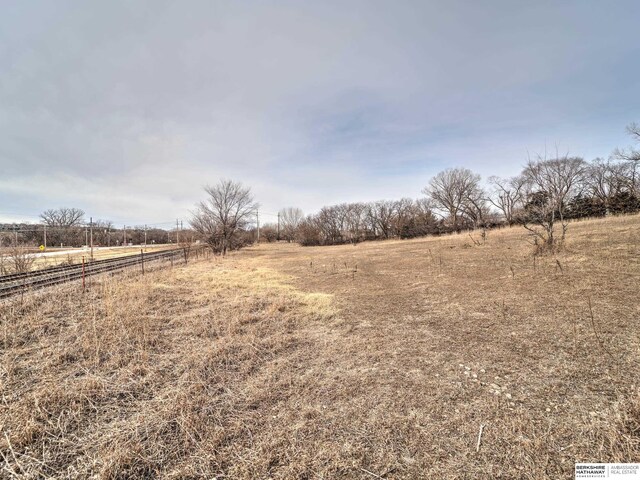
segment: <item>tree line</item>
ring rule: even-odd
[[[55,209],[49,209],[40,214],[41,223],[35,224],[26,223],[14,224],[0,224],[0,247],[29,246],[34,247],[42,245],[53,247],[77,247],[88,245],[90,241],[89,237],[92,232],[93,246],[119,246],[125,244],[162,244],[176,241],[176,232],[158,228],[146,228],[142,226],[131,226],[116,228],[113,222],[106,220],[93,220],[90,224],[86,219],[84,211],[78,208],[63,207]],[[185,238],[194,236],[192,231],[180,231]]]
[[[267,225],[262,228],[262,238],[267,241],[281,240],[298,242],[303,245],[330,245],[380,239],[405,238],[461,231],[467,229],[485,229],[500,225],[521,225],[527,228],[539,249],[553,249],[563,244],[569,219],[636,212],[640,210],[640,151],[633,147],[626,149],[616,149],[608,160],[598,158],[588,163],[580,157],[556,154],[553,158],[541,157],[528,161],[518,175],[509,178],[489,177],[488,188],[483,185],[479,175],[466,168],[448,168],[431,178],[423,190],[424,198],[347,203],[322,207],[317,213],[305,216],[299,208],[291,207],[279,211],[279,225]],[[216,252],[223,254],[254,242],[258,236],[254,224],[258,206],[249,188],[230,180],[222,180],[217,185],[205,187],[206,198],[195,206],[190,223],[193,230],[183,233],[183,240],[203,240]],[[83,210],[75,208],[48,209],[41,214],[42,224],[0,225],[0,246],[24,244],[33,245],[43,244],[46,230],[47,245],[81,246],[87,244],[88,227]],[[116,229],[111,221],[97,220],[91,224],[94,245],[102,246],[145,243],[160,243],[173,242],[170,231],[157,228],[147,229],[141,226]],[[634,123],[626,128],[635,142],[640,142],[640,126]]]
[[[582,158],[565,155],[552,158],[539,158],[527,162],[520,174],[510,178],[489,177],[489,188],[483,188],[480,175],[465,168],[449,168],[432,177],[423,191],[426,197],[416,200],[408,199],[346,204],[324,207],[316,214],[308,216],[297,225],[293,238],[303,245],[328,245],[377,239],[404,238],[461,231],[468,229],[486,229],[501,225],[522,225],[530,232],[535,244],[542,249],[555,248],[563,244],[570,219],[630,213],[640,211],[640,184],[637,173],[638,160],[617,160],[585,162]]]
[[[483,186],[479,175],[466,168],[449,168],[432,177],[423,191],[424,198],[348,203],[322,207],[317,213],[305,216],[300,209],[292,207],[281,210],[279,225],[264,225],[261,237],[267,241],[281,240],[298,242],[303,245],[331,245],[379,239],[405,238],[475,229],[485,229],[501,225],[521,225],[528,230],[536,246],[541,250],[558,248],[564,243],[569,219],[574,219],[636,212],[640,210],[640,151],[633,148],[616,149],[608,160],[597,158],[589,163],[580,157],[556,154],[552,158],[540,156],[527,162],[518,175],[509,178],[489,177],[487,187]],[[257,206],[249,188],[229,180],[223,180],[218,185],[206,187],[207,199],[196,206],[191,224],[215,251],[225,254],[228,250],[238,248],[255,241],[254,223]],[[631,123],[626,130],[636,142],[640,142],[640,126]]]

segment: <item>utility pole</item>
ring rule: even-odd
[[[94,260],[93,251],[93,226],[92,217],[90,217],[90,257],[92,262]]]
[[[179,244],[179,221],[180,220],[176,219],[176,244]]]
[[[44,241],[43,245],[45,250],[46,250],[47,242],[47,226],[48,225],[44,224]]]
[[[278,212],[277,217],[278,221],[277,226],[277,239],[279,242],[280,238],[280,212]]]
[[[147,226],[145,223],[144,230],[144,242],[145,248],[147,245]]]
[[[87,245],[88,247],[88,230],[86,226],[85,227],[85,249],[86,247]]]
[[[16,248],[18,243],[17,236],[17,226],[14,222],[14,241]]]
[[[123,246],[126,245],[126,225],[123,225]]]

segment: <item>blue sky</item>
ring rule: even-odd
[[[329,203],[418,196],[432,175],[450,166],[467,166],[484,176],[516,174],[528,155],[558,148],[589,160],[630,144],[624,126],[640,119],[640,43],[637,36],[639,1],[438,2],[382,1],[296,2],[131,1],[125,2],[3,1],[0,19],[0,221],[31,220],[47,207],[72,206],[84,209],[88,215],[124,223],[159,223],[188,218],[191,207],[203,197],[202,185],[230,177],[251,186],[265,213],[295,205],[310,213]]]

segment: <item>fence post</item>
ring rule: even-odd
[[[185,264],[189,263],[187,261],[187,251],[186,247],[183,249],[184,253]]]
[[[85,277],[85,258],[86,257],[82,256],[82,280],[83,292],[87,291],[86,290]]]
[[[141,249],[141,261],[142,275],[144,275],[144,255],[142,247]]]

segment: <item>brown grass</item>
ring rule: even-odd
[[[640,306],[640,216],[572,223],[564,253],[533,259],[523,231],[516,228],[489,232],[486,245],[474,246],[466,235],[332,247],[304,248],[288,244],[256,246],[221,261],[201,261],[140,276],[108,276],[81,295],[76,284],[0,305],[3,358],[0,450],[3,476],[19,478],[450,478],[571,478],[575,461],[640,462]],[[476,448],[480,425],[485,425],[479,452]]]
[[[33,269],[36,270],[68,264],[81,264],[84,256],[85,261],[89,261],[90,257],[90,249],[69,249],[67,254],[62,255],[40,256],[36,257],[33,263]],[[156,251],[177,248],[175,245],[148,245],[146,246],[138,246],[115,248],[103,248],[94,250],[94,260],[104,260],[117,257],[135,255],[139,255],[142,248],[146,254]],[[52,252],[61,251],[59,248],[48,248],[46,252]],[[6,249],[5,255],[10,255],[10,250]],[[32,249],[34,253],[38,253],[37,249]]]

